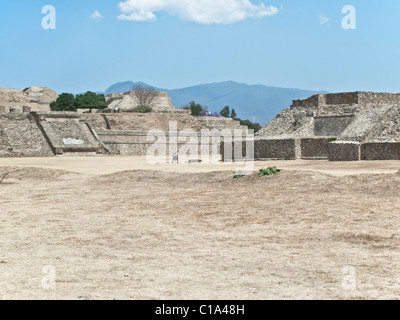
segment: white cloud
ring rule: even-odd
[[[324,14],[320,14],[319,17],[319,23],[321,24],[325,24],[330,22],[330,19],[326,16]]]
[[[176,15],[181,19],[187,21],[192,21],[204,24],[229,24],[244,20],[248,18],[261,18],[277,14],[279,10],[275,7],[271,6],[266,6],[265,4],[255,5],[249,0],[126,0],[118,4],[122,14],[117,17],[121,20],[138,21],[152,21],[157,20],[156,12],[166,12],[172,15]]]
[[[90,18],[96,21],[99,21],[103,19],[104,18],[97,9],[94,13],[92,13],[90,17],[92,17]]]

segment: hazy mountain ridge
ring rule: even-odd
[[[219,112],[224,107],[228,105],[236,111],[238,117],[257,122],[264,125],[275,117],[279,113],[290,106],[293,100],[306,98],[318,93],[327,93],[323,91],[316,91],[287,88],[283,88],[260,85],[251,85],[229,81],[224,82],[204,84],[178,89],[174,89],[154,88],[160,91],[168,92],[174,105],[179,108],[187,104],[191,101],[207,106],[209,110]],[[148,85],[142,82],[137,82],[127,81],[125,82],[115,83],[104,92],[107,95],[113,93],[120,93],[132,90],[133,86],[139,84]]]

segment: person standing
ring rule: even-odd
[[[173,155],[173,159],[172,164],[177,163],[178,165],[179,161],[179,153],[177,152],[176,151]]]

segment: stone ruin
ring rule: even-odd
[[[145,114],[126,112],[138,105],[131,92],[109,95],[106,100],[109,108],[92,113],[68,112],[50,112],[50,103],[59,96],[55,92],[43,87],[33,87],[24,90],[6,89],[0,89],[0,120],[0,157],[41,157],[67,155],[99,155],[104,154],[127,155],[144,155],[153,142],[147,141],[147,132],[152,129],[159,129],[164,131],[169,139],[169,126],[171,121],[175,122],[179,132],[185,129],[192,129],[191,135],[198,135],[203,130],[239,129],[246,133],[247,127],[241,126],[239,121],[228,118],[194,117],[190,115],[190,111],[177,109],[173,104],[166,93],[161,93],[159,97],[153,106],[153,112]],[[220,153],[218,143],[216,149],[211,150],[214,155]],[[179,141],[178,146],[188,145],[188,141]],[[113,113],[114,108],[119,108],[121,113]],[[9,107],[14,107],[14,112],[9,112]]]
[[[110,95],[106,98],[109,108],[95,113],[61,112],[50,112],[50,103],[58,97],[58,93],[43,87],[32,87],[21,90],[11,89],[0,89],[0,157],[28,156],[52,156],[70,154],[82,155],[96,154],[144,155],[152,144],[146,140],[147,132],[152,129],[160,129],[168,133],[170,120],[176,122],[178,131],[185,129],[192,129],[192,134],[197,135],[204,129],[219,131],[239,129],[246,135],[247,127],[241,126],[239,122],[228,118],[192,117],[189,111],[177,109],[166,93],[162,93],[154,104],[152,113],[142,114],[127,112],[138,104],[131,92]],[[248,157],[246,151],[246,140],[241,145],[243,160],[263,159],[284,159],[288,160],[303,159],[328,159],[333,161],[382,160],[400,160],[400,94],[361,92],[331,94],[319,94],[306,99],[294,100],[292,106],[282,112],[256,134],[254,144],[254,156]],[[226,140],[213,153],[221,153],[224,161],[232,160],[226,149]],[[122,113],[113,113],[114,108],[119,108]],[[180,141],[179,146],[188,143]],[[9,112],[10,107],[14,108],[14,112]],[[234,153],[234,145],[231,149]]]
[[[134,91],[129,91],[124,93],[118,94],[113,94],[107,95],[106,100],[109,109],[115,110],[117,108],[122,111],[128,111],[135,107],[139,104],[137,97],[135,95]],[[191,113],[186,110],[178,109],[174,106],[167,92],[158,92],[157,98],[152,102],[150,106],[153,110],[153,112],[162,113]]]
[[[285,159],[289,160],[302,159],[327,159],[334,161],[383,160],[400,160],[400,94],[364,92],[350,92],[348,93],[326,94],[314,95],[307,99],[294,100],[292,106],[280,113],[260,131],[256,134],[254,146],[254,159]],[[223,156],[225,161],[231,160],[230,156]]]
[[[44,87],[40,87],[34,86],[35,87],[26,88],[22,90],[14,89],[8,89],[0,88],[0,113],[4,113],[9,112],[10,108],[13,108],[13,112],[28,112],[32,111],[37,112],[45,112],[50,111],[50,103],[56,100],[58,96],[56,92],[50,89]]]

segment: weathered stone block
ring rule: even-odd
[[[326,138],[324,137],[318,138],[305,138],[301,139],[301,159],[329,159],[329,143],[334,141],[337,139],[333,137]]]
[[[293,160],[297,159],[300,153],[298,150],[300,146],[297,139],[277,139],[269,140],[265,139],[254,140],[254,159],[270,159]]]
[[[356,142],[346,141],[337,141],[329,143],[329,160],[332,161],[359,161],[360,159],[360,143]]]
[[[400,142],[374,142],[370,143],[366,143],[361,146],[361,160],[400,160]]]

